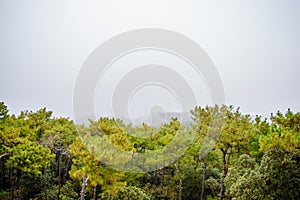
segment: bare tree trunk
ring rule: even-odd
[[[97,192],[96,187],[98,186],[94,186],[93,191],[93,199],[96,200],[97,198],[97,194],[96,196]]]
[[[22,175],[22,171],[21,170],[17,170],[17,182],[18,188],[17,199],[21,198],[21,186],[20,182]]]
[[[223,200],[225,197],[225,187],[224,180],[227,174],[228,170],[227,164],[226,162],[226,158],[227,150],[226,150],[222,148],[221,147],[222,155],[222,167],[223,167],[221,180],[221,184],[220,195],[219,200]]]
[[[84,200],[86,185],[87,187],[88,176],[87,178],[85,174],[83,174],[83,178],[82,187],[80,200]]]
[[[53,182],[55,176],[54,173],[55,172],[54,167],[54,160],[51,160],[50,163],[50,174],[51,172],[50,176],[49,180],[48,180],[51,186],[52,183],[53,185],[54,180]]]
[[[14,200],[14,185],[13,172],[13,168],[11,165],[10,170],[10,179],[11,193],[11,199]]]
[[[162,170],[161,179],[161,189],[163,189],[164,183],[164,168],[160,169]]]
[[[173,169],[169,167],[168,168],[168,177],[167,184],[169,185],[170,184],[173,172]]]
[[[206,171],[207,163],[204,162],[203,170],[202,177],[202,187],[200,199],[203,200],[204,200],[204,195],[205,187],[205,183]]]
[[[196,175],[196,170],[197,170],[200,158],[198,155],[196,159],[196,165],[195,163],[194,170],[194,171]]]
[[[161,189],[163,189],[164,185],[164,177],[165,165],[165,161],[163,167],[161,170],[162,170],[161,181]]]
[[[3,159],[1,159],[1,182],[4,183],[5,177],[5,173],[6,175],[5,170],[6,172],[5,164],[5,160]]]
[[[46,166],[44,169],[44,190],[45,200],[47,200],[47,179]]]
[[[177,172],[180,180],[179,185],[179,200],[182,200],[182,177],[179,169],[176,163],[174,164]]]
[[[63,177],[63,182],[61,183],[65,184],[67,179],[68,172],[69,162],[70,164],[70,159],[68,156],[65,163],[65,165]]]
[[[58,200],[61,198],[59,198],[61,190],[61,183],[60,185],[61,180],[60,182],[61,176],[61,165],[60,167],[61,159],[61,152],[58,152],[58,164],[57,168],[58,180],[58,191],[57,198]]]

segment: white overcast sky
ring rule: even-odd
[[[265,115],[278,110],[284,111],[288,108],[300,112],[300,1],[296,0],[148,0],[100,0],[96,1],[86,0],[18,0],[0,0],[0,7],[0,101],[4,101],[12,113],[18,114],[21,110],[35,110],[45,106],[57,116],[68,116],[73,118],[72,100],[74,87],[77,75],[82,65],[92,51],[103,42],[115,35],[128,31],[141,28],[159,28],[172,30],[184,34],[199,44],[207,53],[214,62],[223,82],[226,96],[226,103],[241,107],[242,111],[251,114],[261,114]]]

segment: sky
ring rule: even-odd
[[[300,37],[300,1],[296,0],[184,0],[100,0],[96,1],[86,0],[47,0],[43,1],[35,0],[0,0],[0,101],[4,101],[11,112],[17,114],[23,110],[36,110],[43,107],[53,111],[55,116],[74,117],[73,104],[73,94],[77,77],[83,64],[91,53],[102,43],[116,35],[132,30],[144,28],[155,28],[172,30],[188,37],[201,46],[213,61],[222,81],[226,97],[225,103],[240,107],[243,112],[251,114],[261,114],[265,116],[278,110],[283,112],[290,108],[296,112],[300,112]],[[138,93],[129,106],[136,117],[146,115],[153,104],[160,104],[159,99],[153,99],[149,96],[160,96],[161,104],[170,104],[168,94],[160,89],[145,88]],[[97,115],[110,115],[106,105],[100,104],[102,98],[106,98],[96,91],[95,98],[95,106]],[[203,95],[200,91],[199,104],[206,104],[208,97],[203,88]],[[144,52],[144,54],[135,56],[136,62],[140,62],[144,56],[154,56]],[[194,73],[187,70],[183,76],[192,77]],[[117,63],[112,74],[116,74],[118,67]],[[107,87],[105,91],[109,92],[111,88]],[[168,111],[174,111],[172,105]],[[109,76],[116,79],[114,75]]]

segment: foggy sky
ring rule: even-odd
[[[0,101],[4,101],[12,113],[18,114],[21,110],[34,110],[44,107],[53,111],[56,116],[68,116],[73,118],[72,100],[74,87],[77,75],[83,63],[91,52],[103,42],[115,35],[128,31],[141,28],[159,28],[172,30],[185,35],[197,42],[207,53],[214,62],[223,82],[226,98],[226,103],[241,107],[242,111],[246,113],[267,115],[278,110],[284,111],[288,108],[300,112],[300,94],[299,90],[300,80],[300,0],[187,0],[183,1],[175,0],[103,0],[99,1],[55,0],[48,1],[30,0],[24,1],[0,0],[0,67],[1,71],[0,86]]]

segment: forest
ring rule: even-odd
[[[101,118],[90,122],[88,126],[78,126],[69,118],[55,117],[53,113],[45,108],[35,111],[24,111],[17,115],[11,114],[4,102],[0,102],[0,200],[17,199],[69,200],[73,199],[144,200],[167,200],[177,199],[182,200],[242,199],[287,200],[300,199],[300,113],[289,110],[283,112],[271,113],[267,119],[260,116],[253,117],[232,106],[197,106],[191,112],[193,122],[188,125],[183,125],[176,117],[158,127],[152,127],[146,124],[135,126],[123,123],[122,120],[111,118]],[[165,159],[169,159],[167,155],[155,158],[145,156],[148,152],[159,151],[170,144],[180,149],[180,142],[193,138],[184,152],[176,155],[172,162],[165,164]],[[116,154],[100,142],[106,140],[128,154]],[[127,166],[126,170],[120,170],[109,163],[116,161]],[[131,157],[127,155],[140,155]]]

